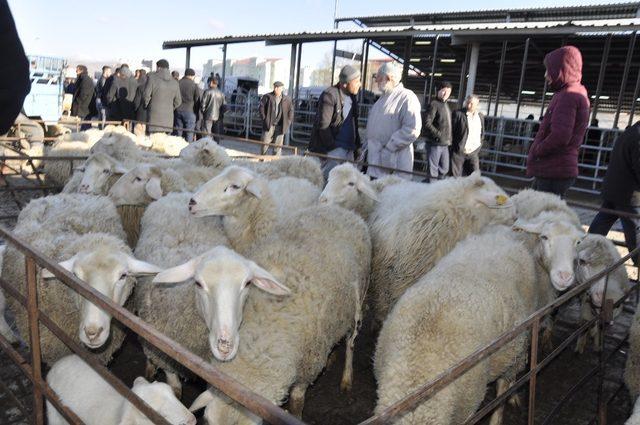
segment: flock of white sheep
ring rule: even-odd
[[[347,392],[352,386],[354,343],[365,311],[371,310],[380,332],[375,351],[374,370],[378,386],[377,414],[392,405],[548,303],[576,282],[583,282],[621,258],[612,243],[603,237],[585,234],[574,211],[556,196],[526,189],[511,198],[490,179],[476,175],[423,184],[390,177],[372,181],[348,163],[333,168],[326,184],[316,159],[293,156],[262,163],[230,158],[223,148],[207,137],[189,145],[171,136],[138,137],[119,127],[65,135],[44,154],[89,156],[70,167],[67,161],[44,161],[45,179],[64,186],[63,193],[31,201],[20,213],[14,233],[97,290],[276,405],[288,400],[291,413],[302,415],[305,392],[325,367],[330,352],[343,338],[347,343],[341,388]],[[46,329],[42,328],[42,358],[51,368],[46,381],[87,424],[141,424],[150,422]],[[478,409],[489,383],[496,381],[498,396],[509,389],[518,373],[526,368],[529,338],[523,334],[409,413],[397,419],[398,424],[460,424]],[[160,367],[166,374],[168,385],[137,378],[132,389],[172,424],[196,424],[193,413],[202,408],[208,424],[260,424],[262,420],[212,387],[200,395],[188,410],[180,402],[182,381],[196,378],[174,360],[143,342],[148,378]],[[110,315],[57,282],[47,270],[39,271],[40,309],[107,365],[124,340],[124,329]],[[6,338],[28,340],[27,312],[10,296],[6,301],[0,291],[0,331]],[[604,278],[592,286],[582,308],[585,321],[607,298],[618,299],[629,287],[623,267],[610,276],[606,295]],[[634,398],[640,394],[640,318],[633,320],[631,345],[625,378]],[[3,254],[2,278],[23,293],[25,276],[24,257],[10,245]],[[122,209],[134,207],[144,211],[138,223],[123,223]],[[19,335],[15,335],[4,319],[5,302],[15,317]],[[51,405],[46,409],[50,424],[66,423]],[[543,340],[549,342],[553,319],[545,319]],[[492,414],[491,425],[503,423],[501,407]],[[584,351],[585,337],[575,349]],[[133,226],[137,237],[127,237]]]

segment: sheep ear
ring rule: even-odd
[[[59,265],[60,266],[70,272],[72,272],[77,256],[76,254],[69,259],[58,263]],[[41,277],[44,279],[48,279],[55,278],[55,276],[50,271],[46,269],[42,269],[41,273]]]
[[[167,269],[157,274],[153,280],[154,283],[174,283],[186,281],[194,276],[197,262],[197,259],[192,259],[185,263],[175,267]]]
[[[481,178],[481,176],[480,172],[476,171],[475,170],[468,178],[473,182],[473,186],[477,187],[481,187],[485,185],[485,180]]]
[[[376,192],[375,190],[371,185],[369,181],[365,181],[364,179],[358,179],[356,186],[357,189],[366,196],[370,198],[375,201],[378,201],[378,197]]]
[[[154,274],[159,273],[163,270],[161,268],[150,263],[145,262],[137,259],[133,256],[127,255],[127,267],[128,273],[135,275],[148,274]]]
[[[513,224],[512,229],[516,231],[521,231],[534,234],[540,234],[542,231],[542,223],[534,223],[520,219],[519,219]]]
[[[115,162],[113,170],[114,175],[115,174],[124,174],[128,172],[129,170],[122,164],[118,162]]]
[[[145,189],[148,195],[152,198],[156,200],[162,197],[163,193],[162,191],[160,177],[153,175],[145,185]]]
[[[140,385],[149,384],[149,383],[144,377],[140,376],[136,378],[135,379],[133,383],[133,387],[139,386]]]
[[[291,290],[279,282],[278,282],[276,278],[267,271],[256,264],[252,262],[250,267],[253,275],[250,280],[256,287],[270,294],[284,296],[291,294]]]
[[[214,400],[214,396],[210,390],[207,390],[199,395],[192,404],[189,408],[189,412],[194,412],[205,407]]]
[[[263,194],[263,188],[258,179],[254,178],[249,181],[250,182],[246,185],[245,189],[254,196],[259,199],[262,198]]]

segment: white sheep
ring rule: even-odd
[[[73,160],[44,160],[43,170],[45,175],[45,181],[50,184],[59,185],[65,185],[72,176],[74,168],[80,166],[90,154],[90,145],[83,141],[72,141],[63,140],[55,142],[50,148],[45,146],[44,153],[45,157],[60,156],[77,156],[82,158],[77,161]]]
[[[578,263],[576,274],[578,282],[583,283],[589,279],[617,262],[621,257],[615,245],[603,235],[587,234],[577,246],[578,256]],[[582,301],[581,319],[588,322],[594,318],[594,309],[596,310],[595,314],[599,314],[604,299],[612,299],[615,304],[631,287],[624,265],[614,269],[608,277],[603,277],[591,285]],[[596,351],[600,346],[600,340],[599,327],[597,323],[591,330],[591,335],[595,342]],[[575,351],[583,352],[587,342],[587,335],[583,334],[578,340]],[[622,304],[614,312],[614,317],[618,316],[622,310]],[[607,289],[606,297],[604,293],[606,283]]]
[[[154,265],[137,260],[123,241],[125,234],[114,206],[107,198],[76,194],[63,194],[37,199],[27,205],[20,215],[14,232],[17,237],[33,246],[45,255],[57,261],[61,261],[60,265],[120,305],[124,305],[135,283],[134,275],[160,271]],[[40,273],[39,293],[41,310],[77,341],[94,350],[103,362],[109,361],[124,339],[124,333],[119,324],[110,326],[111,316],[58,281],[41,281],[52,275],[46,270]],[[11,245],[6,251],[3,259],[2,278],[24,294],[25,282],[24,256]],[[50,364],[69,353],[68,347],[45,329],[41,336],[42,360]],[[28,321],[26,309],[12,298],[8,298],[8,305],[14,312],[18,329],[24,340],[28,339]]]
[[[624,425],[640,425],[640,403],[639,399],[636,399],[635,402],[632,414],[627,420]]]
[[[144,151],[138,146],[136,136],[112,132],[107,133],[91,147],[91,153],[104,153],[119,161],[146,162],[152,161],[156,159],[160,159],[159,155],[153,152]]]
[[[335,204],[355,212],[366,221],[374,209],[378,200],[378,193],[388,186],[406,181],[396,176],[390,175],[377,180],[371,181],[368,176],[360,172],[351,163],[344,163],[333,168],[329,173],[327,184],[324,189],[319,199],[321,203]]]
[[[217,247],[206,253],[156,276],[155,283],[188,282],[197,285],[198,305],[207,319],[210,346],[215,358],[224,362],[217,365],[219,369],[274,403],[282,403],[292,386],[290,405],[292,413],[301,415],[307,386],[312,383],[323,368],[333,346],[349,333],[342,387],[347,390],[351,385],[353,344],[361,317],[361,306],[368,280],[370,257],[370,241],[365,223],[353,213],[338,207],[325,206],[305,209],[297,215],[297,223],[306,222],[306,227],[287,225],[255,244],[244,257],[225,247]],[[254,418],[247,418],[245,410],[229,403],[217,394],[207,391],[195,401],[191,411],[207,405],[205,414],[210,424],[238,423],[239,417],[243,417],[242,423],[261,423]]]
[[[183,149],[189,145],[184,138],[163,133],[154,133],[149,136],[149,140],[151,144],[150,150],[157,153],[170,156],[178,156]]]
[[[374,369],[378,385],[378,399],[374,413],[378,414],[450,368],[524,319],[537,308],[538,281],[533,258],[528,248],[508,229],[490,234],[472,235],[460,243],[402,295],[386,318],[376,346]],[[478,364],[410,412],[396,418],[393,424],[412,424],[455,425],[464,423],[480,406],[489,383],[497,380],[497,396],[503,393],[514,383],[516,374],[527,364],[527,334],[523,334]],[[498,408],[494,413],[490,423],[494,425],[501,423],[503,408]]]
[[[64,404],[69,408],[87,425],[140,425],[153,424],[150,420],[79,357],[75,355],[70,355],[61,359],[53,365],[46,378],[48,384],[56,393]],[[172,425],[196,425],[196,419],[174,395],[168,385],[160,382],[148,382],[143,377],[139,377],[134,380],[131,390]],[[67,425],[68,423],[56,409],[47,401],[47,420],[49,425]]]
[[[150,204],[142,217],[140,235],[135,251],[136,257],[164,268],[174,267],[208,251],[212,246],[229,244],[223,232],[220,217],[211,217],[197,218],[189,213],[187,206],[191,193],[172,193]],[[208,341],[208,331],[204,318],[200,315],[196,306],[195,285],[159,286],[152,283],[150,278],[139,278],[134,295],[137,314],[156,329],[179,343],[197,355],[206,359],[211,357]],[[177,374],[190,377],[190,372],[143,340],[143,348],[148,359],[147,368],[147,378],[151,377],[157,367],[162,368],[167,375],[167,381],[178,395],[182,391]]]
[[[184,192],[188,190],[187,182],[176,170],[169,168],[162,168],[155,165],[147,164],[141,164],[128,171],[119,179],[114,184],[109,191],[109,196],[117,206],[126,205],[147,205],[151,202],[171,192]]]
[[[515,216],[515,210],[507,195],[491,180],[478,174],[463,178],[454,178],[428,184],[410,182],[389,186],[379,194],[379,201],[369,219],[373,247],[372,278],[372,295],[375,305],[376,319],[381,322],[397,299],[421,276],[429,270],[461,240],[491,224],[511,224]]]
[[[98,195],[106,195],[111,186],[125,173],[131,168],[120,162],[103,153],[97,153],[91,155],[82,165],[74,170],[74,174],[62,190],[63,193],[74,193],[74,192]]]
[[[526,220],[533,219],[543,212],[553,212],[564,213],[568,221],[580,227],[581,223],[579,218],[575,211],[571,208],[557,195],[545,192],[537,191],[530,189],[525,189],[511,197],[512,201],[515,205],[518,218]]]
[[[232,160],[226,152],[225,149],[209,137],[205,137],[189,144],[180,151],[179,155],[181,159],[194,165],[200,166],[211,167],[218,169],[221,171],[232,163]]]
[[[215,178],[206,183],[194,194],[189,203],[190,212],[196,216],[223,215],[223,227],[232,247],[243,254],[253,243],[271,233],[275,226],[285,217],[315,203],[320,193],[320,189],[306,180],[297,178],[289,177],[268,181],[262,176],[242,167],[230,166]]]

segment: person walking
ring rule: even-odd
[[[426,156],[428,163],[427,169],[429,176],[427,180],[436,180],[445,178],[449,172],[450,164],[449,150],[452,142],[452,128],[451,111],[447,105],[447,101],[451,95],[452,87],[451,83],[447,81],[443,81],[437,84],[436,98],[430,102],[427,108],[424,121],[426,138]]]
[[[95,86],[93,81],[88,74],[87,67],[83,65],[78,65],[76,68],[77,79],[76,80],[76,88],[73,97],[71,109],[71,115],[80,118],[80,120],[88,120],[92,116],[97,114],[97,110],[95,106]],[[90,124],[82,124],[81,129],[85,129],[90,127]]]
[[[148,127],[149,133],[160,132],[170,132],[173,124],[174,116],[174,111],[182,102],[178,82],[171,75],[169,71],[169,64],[167,60],[161,59],[156,63],[157,71],[150,73],[143,94],[143,105],[147,109]]]
[[[403,171],[413,172],[414,153],[413,144],[418,137],[422,126],[421,117],[421,104],[413,91],[406,89],[400,81],[402,76],[402,68],[394,63],[384,63],[376,73],[376,83],[383,94],[370,110],[368,119],[366,132],[367,160],[368,164],[367,173],[371,178],[379,178],[387,175],[392,172],[384,168],[376,167],[377,165]],[[395,174],[400,177],[411,180],[412,174],[400,173]]]
[[[106,121],[108,113],[107,112],[107,106],[106,102],[103,102],[103,97],[106,101],[106,95],[109,89],[109,86],[107,86],[107,82],[111,83],[114,80],[109,78],[112,76],[112,68],[106,65],[102,67],[102,73],[100,77],[97,82],[95,90],[96,100],[96,105],[98,112],[99,117],[101,121]]]
[[[284,85],[281,81],[276,81],[273,86],[273,91],[262,96],[259,106],[259,111],[262,121],[262,127],[263,131],[262,140],[263,144],[261,150],[262,155],[268,154],[269,144],[274,144],[274,155],[281,155],[281,148],[285,136],[288,132],[293,120],[293,106],[290,98],[283,94]]]
[[[484,130],[484,116],[478,111],[479,99],[477,95],[472,94],[467,97],[463,108],[454,112],[452,119],[451,173],[455,177],[460,177],[464,175],[465,164],[470,163],[473,172],[480,171],[479,154],[481,149]]]
[[[309,144],[309,151],[347,160],[353,161],[361,146],[360,136],[358,129],[358,105],[356,96],[361,88],[361,75],[358,69],[350,65],[346,65],[340,70],[338,83],[324,90],[318,99],[318,106]],[[336,159],[321,159],[323,173],[326,180],[331,169],[343,161]]]
[[[174,128],[176,126],[176,135],[183,138],[183,132],[185,133],[184,137],[187,142],[192,142],[194,138],[194,132],[197,118],[196,113],[196,104],[198,104],[201,95],[200,90],[194,81],[195,77],[195,72],[192,68],[187,68],[183,77],[179,82],[180,94],[182,102],[175,112]]]
[[[222,121],[225,105],[225,98],[223,93],[218,88],[218,80],[212,77],[209,81],[209,87],[203,94],[201,103],[202,123],[203,127],[202,130],[208,133],[214,133],[213,137],[215,141],[220,142],[220,135],[223,131],[222,126]]]
[[[555,92],[550,102],[527,156],[527,177],[533,177],[533,189],[557,194],[563,198],[578,175],[578,150],[583,142],[589,121],[590,104],[586,88],[581,84],[582,74],[582,57],[580,52],[575,46],[565,46],[548,53],[543,60],[546,68],[545,78],[551,90]]]
[[[603,200],[602,208],[636,215],[640,214],[640,121],[629,127],[615,141],[602,186],[601,196]],[[587,232],[606,236],[616,221],[620,219],[622,226],[628,250],[633,251],[637,246],[640,235],[640,219],[635,217],[621,216],[608,212],[597,212]],[[635,265],[640,265],[638,255],[632,258]]]
[[[134,120],[136,117],[135,105],[134,101],[138,87],[138,83],[133,76],[131,71],[127,64],[120,65],[118,74],[111,85],[107,94],[108,107],[109,111],[109,119],[115,121],[130,120]]]

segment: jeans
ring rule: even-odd
[[[183,137],[183,130],[185,130],[185,140],[189,143],[193,141],[194,134],[193,132],[195,128],[196,121],[196,117],[195,113],[187,111],[182,111],[176,110],[174,117],[174,125],[177,129],[175,134],[179,137]]]
[[[203,126],[202,130],[208,133],[215,133],[211,136],[216,142],[220,142],[220,134],[222,134],[222,123],[220,119],[215,121],[211,120],[203,120]]]
[[[443,179],[448,174],[450,157],[449,152],[449,146],[431,145],[427,145],[428,170],[431,180]]]
[[[465,175],[465,163],[470,162],[472,168],[472,172],[480,171],[479,156],[480,149],[478,149],[468,154],[452,152],[451,157],[451,172],[454,177],[460,177]]]
[[[341,148],[338,148],[328,151],[326,155],[352,161],[354,160],[354,151]],[[325,181],[328,180],[328,176],[331,169],[344,162],[337,159],[331,159],[327,158],[321,160],[321,166]]]
[[[576,179],[574,178],[554,179],[535,177],[533,182],[532,189],[539,191],[551,193],[558,195],[564,200],[567,190],[572,186]]]
[[[637,242],[640,235],[640,219],[621,216],[605,212],[598,212],[591,224],[588,231],[590,233],[606,236],[616,221],[620,219],[622,225],[626,243],[630,252],[637,247]],[[623,205],[618,205],[609,201],[603,201],[602,208],[635,214],[640,214],[640,207],[627,206]],[[639,260],[638,255],[632,258],[634,264],[637,265]]]
[[[282,126],[278,125],[279,126],[272,126],[267,130],[263,130],[262,142],[267,143],[273,144],[277,147],[274,150],[274,155],[281,156],[281,148],[280,148],[283,144],[284,135]],[[270,146],[265,144],[261,148],[261,154],[266,155]],[[273,141],[275,136],[275,142]]]

